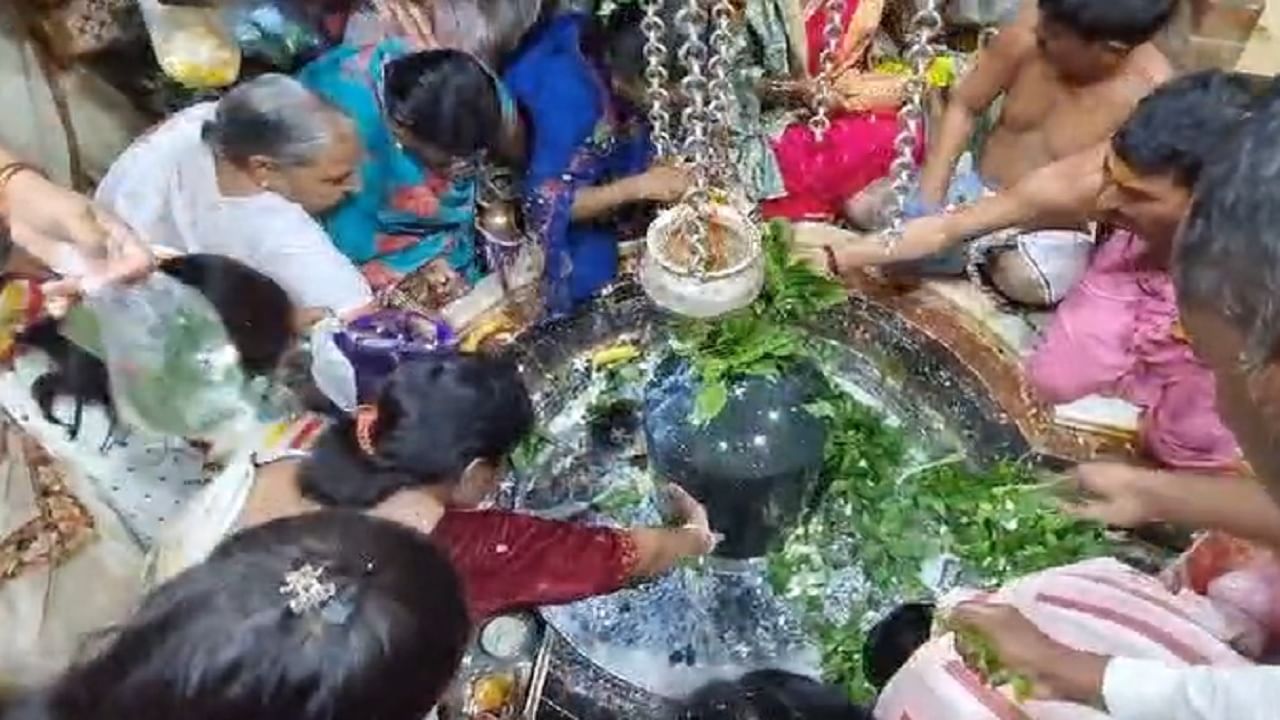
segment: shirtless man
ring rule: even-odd
[[[1103,142],[1124,122],[1139,101],[1172,75],[1170,64],[1150,40],[1168,20],[1174,6],[1173,0],[1039,0],[1039,5],[1028,4],[1015,22],[1004,28],[978,56],[975,66],[955,89],[921,174],[919,197],[911,214],[928,214],[947,206],[971,202],[986,192],[1012,186],[1033,170]],[[1084,270],[1089,250],[1089,235],[1074,228],[1009,238],[1018,251],[1003,254],[1014,262],[997,263],[990,269],[999,289],[1016,302],[1049,306],[1060,299]],[[963,172],[955,172],[984,113],[998,100],[1002,101],[997,121],[982,146],[976,174],[969,158],[960,163]],[[955,274],[963,271],[967,255],[960,249],[908,268],[917,272]]]

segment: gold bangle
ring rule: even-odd
[[[23,161],[15,161],[0,167],[0,215],[8,215],[8,204],[6,200],[6,191],[11,181],[15,176],[24,171],[29,171],[43,178],[47,177],[38,167]]]

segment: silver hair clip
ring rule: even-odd
[[[298,568],[285,573],[283,582],[279,589],[280,594],[287,597],[289,610],[297,616],[324,606],[337,594],[336,583],[324,580],[325,568],[308,563]]]

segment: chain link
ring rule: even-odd
[[[937,9],[937,0],[923,0],[923,4],[912,18],[909,33],[910,42],[905,57],[910,67],[910,75],[906,83],[904,102],[898,113],[898,132],[894,140],[895,158],[890,167],[892,194],[889,229],[884,236],[890,251],[903,234],[906,204],[917,183],[916,153],[925,116],[925,92],[927,88],[927,74],[935,56],[932,40],[944,23]]]
[[[708,74],[710,78],[710,137],[714,153],[714,178],[721,188],[727,188],[736,184],[736,168],[732,156],[732,131],[731,124],[736,114],[734,110],[736,103],[732,78],[732,64],[737,52],[733,32],[734,7],[731,0],[712,0],[711,19],[712,24],[711,45],[711,56],[708,62]]]
[[[709,151],[708,82],[703,69],[708,67],[709,52],[703,36],[707,23],[707,15],[703,0],[687,0],[686,5],[677,13],[676,20],[685,37],[678,56],[685,72],[680,84],[686,105],[682,113],[682,128],[685,134],[683,152],[691,174],[691,189],[685,201],[692,211],[682,230],[690,243],[695,273],[702,276],[708,271],[711,258],[707,245],[708,228],[707,219],[709,192]]]
[[[810,128],[818,140],[823,139],[830,128],[830,115],[836,100],[833,87],[836,59],[844,32],[844,16],[846,8],[846,0],[825,0],[826,18],[823,33],[824,45],[819,57],[820,72],[817,79],[816,108],[809,121]]]
[[[643,51],[646,64],[645,74],[649,104],[648,116],[652,141],[657,160],[670,159],[676,152],[670,135],[671,121],[669,112],[670,98],[667,88],[669,77],[667,66],[669,51],[665,43],[666,25],[662,17],[663,0],[644,0],[644,17],[641,22],[641,28],[646,40]]]

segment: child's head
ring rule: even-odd
[[[1039,46],[1050,63],[1069,81],[1090,82],[1109,76],[1118,70],[1131,50],[1151,40],[1168,21],[1175,6],[1174,0],[1039,0],[1040,14],[1037,35]]]
[[[636,107],[643,108],[647,102],[646,94],[647,84],[646,77],[647,61],[645,56],[646,38],[641,26],[645,13],[639,4],[624,4],[614,10],[592,36],[597,57],[608,66],[614,93]],[[662,7],[660,13],[664,20],[665,34],[661,39],[667,50],[664,65],[669,77],[668,86],[682,77],[676,55],[685,38],[674,21],[678,9],[677,0],[660,0]]]

